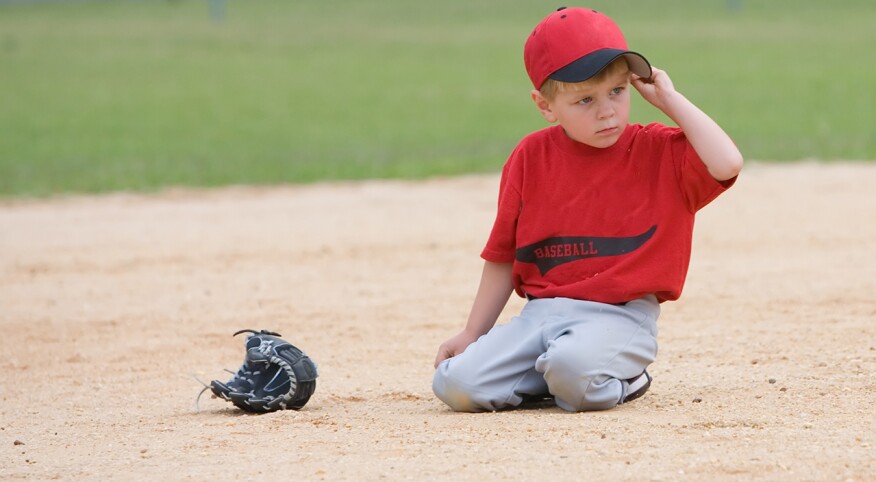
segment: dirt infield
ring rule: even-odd
[[[749,164],[736,186],[698,216],[691,272],[682,300],[664,305],[654,385],[646,397],[608,412],[570,414],[553,407],[484,414],[453,414],[431,395],[432,362],[439,343],[463,326],[482,266],[478,255],[492,222],[498,178],[489,176],[415,182],[375,182],[294,187],[170,191],[154,195],[114,195],[0,203],[0,368],[0,480],[256,480],[512,480],[876,480],[876,164],[765,165]],[[194,402],[200,386],[193,378],[225,380],[243,357],[243,339],[229,336],[239,328],[271,328],[308,352],[321,368],[315,396],[302,411],[252,416],[205,395],[197,413]],[[514,298],[503,320],[523,304]]]

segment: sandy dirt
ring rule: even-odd
[[[781,165],[749,164],[736,186],[699,214],[689,278],[681,301],[664,304],[653,387],[644,398],[607,412],[572,414],[550,407],[481,414],[454,414],[431,394],[432,363],[439,343],[462,328],[483,266],[478,255],[492,223],[498,178],[492,175],[413,182],[374,182],[113,195],[0,201],[0,475],[1,480],[513,480],[876,480],[876,164]],[[196,413],[197,378],[226,380],[242,360],[244,339],[230,335],[240,328],[271,328],[306,351],[320,366],[316,393],[304,410],[252,416],[205,394]],[[500,323],[520,309],[523,301],[513,298]]]

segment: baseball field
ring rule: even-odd
[[[0,480],[761,480],[876,481],[876,194],[874,65],[863,56],[875,40],[876,7],[862,0],[828,6],[812,1],[647,2],[591,2],[624,25],[631,45],[673,76],[674,84],[724,125],[749,160],[736,185],[698,215],[689,277],[681,300],[663,305],[653,385],[645,397],[607,412],[573,414],[548,406],[485,414],[454,414],[430,393],[436,347],[464,325],[483,263],[478,257],[495,213],[499,169],[519,136],[543,125],[530,103],[520,55],[521,37],[551,6],[541,2],[441,2],[427,10],[394,0],[385,2],[0,2],[0,328]],[[195,405],[202,381],[227,380],[243,359],[242,328],[272,329],[308,353],[320,368],[315,395],[302,410],[251,416],[206,393]],[[663,120],[638,102],[634,121]],[[504,322],[524,305],[515,296],[499,320]]]

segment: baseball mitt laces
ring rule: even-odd
[[[199,401],[204,392],[211,390],[214,397],[220,398],[247,412],[264,413],[288,409],[299,410],[308,402],[315,390],[317,374],[317,366],[303,351],[283,339],[279,333],[265,330],[242,329],[231,335],[236,336],[242,333],[250,333],[246,339],[246,352],[244,360],[237,372],[228,371],[233,376],[224,383],[214,379],[209,385],[199,380],[204,387],[200,392],[196,401],[196,409],[200,412]]]

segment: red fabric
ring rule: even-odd
[[[629,125],[618,142],[610,148],[598,149],[571,140],[559,125],[538,131],[524,138],[513,151],[502,172],[497,215],[491,234],[481,255],[486,261],[513,262],[513,284],[519,296],[562,297],[610,303],[626,302],[653,293],[662,302],[680,297],[689,265],[694,214],[731,186],[736,178],[722,183],[714,180],[680,129],[659,124]]]

